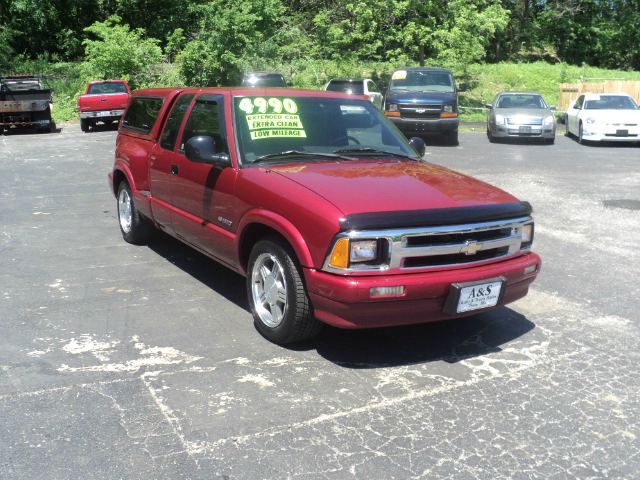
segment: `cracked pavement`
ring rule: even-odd
[[[483,479],[633,479],[640,477],[640,321],[637,304],[640,299],[640,211],[632,209],[640,199],[639,149],[630,145],[584,146],[560,136],[554,146],[514,143],[493,145],[479,132],[463,133],[459,148],[428,145],[426,159],[481,178],[533,203],[536,222],[535,250],[543,257],[543,270],[526,298],[496,311],[452,322],[368,331],[327,330],[319,339],[291,349],[271,345],[254,330],[244,295],[244,279],[162,234],[147,247],[135,247],[122,241],[106,176],[112,164],[115,132],[106,130],[83,134],[72,124],[53,135],[23,133],[0,136],[0,163],[5,174],[0,196],[0,478],[5,479]]]

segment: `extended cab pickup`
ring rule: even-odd
[[[87,84],[84,94],[80,95],[77,100],[77,111],[79,112],[81,129],[84,132],[88,132],[90,128],[95,126],[98,122],[102,122],[108,125],[114,122],[119,121],[126,108],[130,95],[130,88],[127,82],[123,80],[106,80],[104,81],[92,81]]]
[[[142,89],[134,93],[119,130],[109,183],[116,197],[120,230],[126,242],[144,244],[157,227],[246,277],[246,296],[257,328],[267,339],[284,345],[316,335],[323,323],[345,328],[379,327],[450,319],[485,311],[523,297],[538,273],[541,259],[531,249],[534,231],[530,205],[490,185],[422,160],[425,144],[419,139],[408,140],[364,97],[317,91],[243,88],[225,89]]]

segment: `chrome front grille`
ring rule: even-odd
[[[442,106],[438,104],[412,104],[399,104],[399,110],[402,117],[411,118],[435,118],[439,117],[442,110]]]
[[[541,117],[517,116],[507,117],[507,124],[512,125],[533,125],[537,126],[542,125],[543,121]]]
[[[338,236],[347,236],[352,240],[379,239],[386,240],[387,251],[383,255],[386,259],[385,265],[351,265],[349,269],[339,271],[343,273],[370,271],[385,271],[398,273],[416,270],[451,268],[474,265],[514,256],[530,248],[522,245],[522,229],[525,224],[532,223],[532,218],[527,216],[511,219],[462,225],[381,230],[363,230],[344,232]],[[338,272],[327,263],[323,266],[325,270]]]

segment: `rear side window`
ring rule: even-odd
[[[184,94],[178,98],[169,115],[160,140],[160,146],[164,149],[169,150],[173,150],[174,148],[179,129],[188,108],[195,94]]]
[[[156,120],[163,103],[164,99],[157,97],[134,97],[126,113],[122,123],[123,127],[128,129],[135,130],[145,133],[149,132],[153,126]]]
[[[330,81],[327,87],[328,92],[329,91],[344,92],[349,94],[360,95],[364,95],[364,88],[362,82],[335,81]]]

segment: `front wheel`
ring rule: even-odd
[[[117,207],[119,224],[122,235],[125,241],[134,244],[145,244],[151,237],[153,233],[153,226],[150,221],[140,214],[134,203],[130,186],[126,181],[122,181],[119,185],[117,199]]]
[[[578,142],[583,145],[587,144],[586,143],[586,140],[584,140],[583,135],[583,126],[581,122],[579,125],[578,140]]]
[[[311,338],[319,333],[323,325],[313,315],[310,302],[302,278],[302,273],[294,254],[286,244],[276,239],[260,240],[252,249],[249,259],[247,273],[247,291],[250,308],[256,329],[267,339],[278,344],[290,344]]]
[[[451,131],[446,134],[446,139],[448,144],[452,146],[456,146],[459,144],[458,135],[458,131]]]

